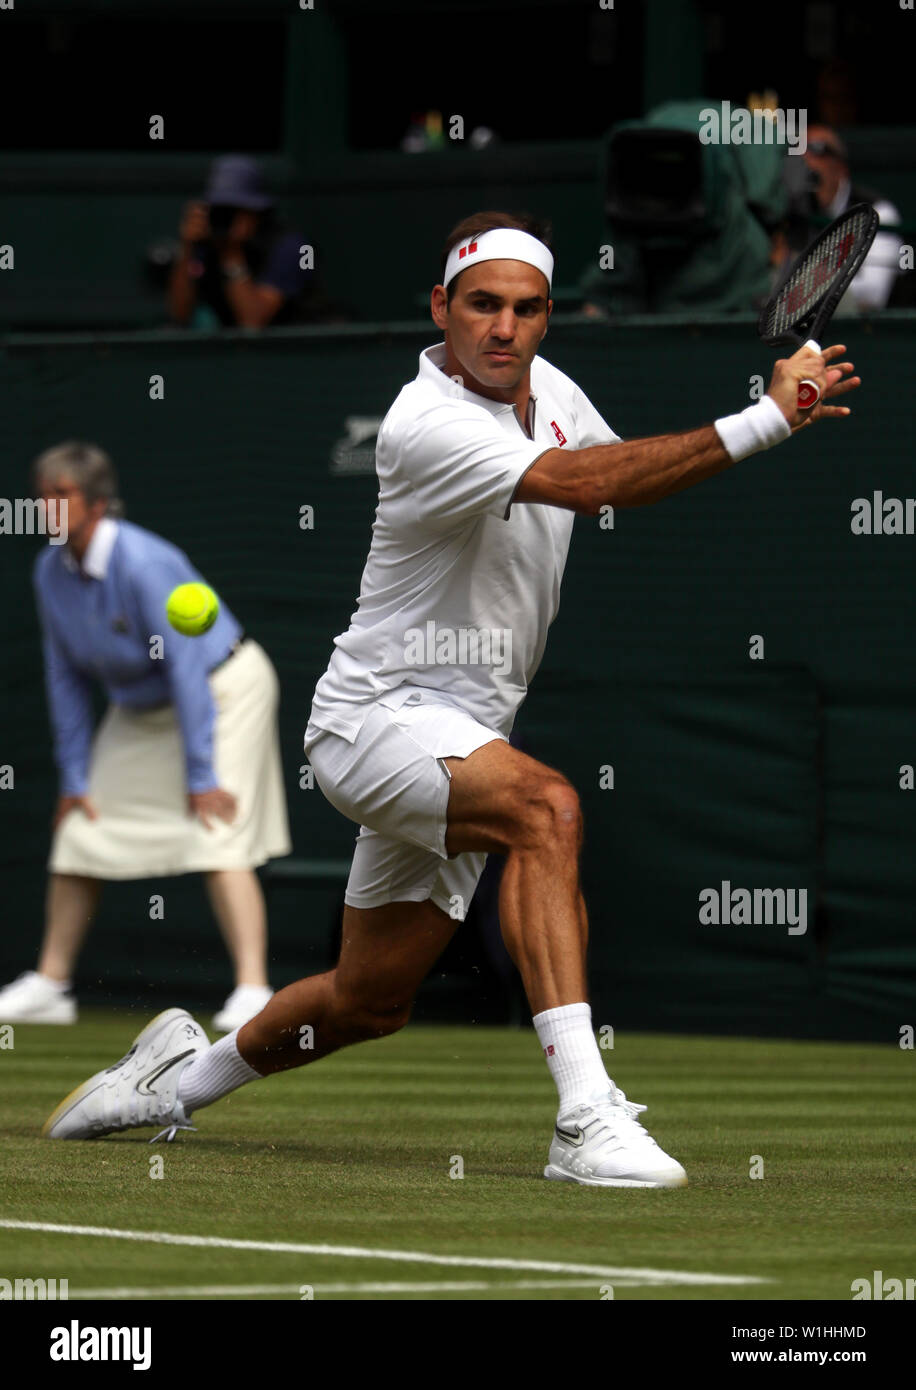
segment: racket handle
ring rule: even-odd
[[[820,390],[816,383],[808,379],[803,379],[799,384],[798,390],[797,403],[798,408],[806,410],[812,408],[820,399]],[[810,339],[803,345],[819,353],[821,352],[820,346],[814,339]]]

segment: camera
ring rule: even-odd
[[[816,216],[820,211],[816,193],[821,181],[821,177],[818,171],[810,167],[804,159],[787,158],[783,161],[782,170],[783,180],[788,197],[788,217],[806,220]]]
[[[695,237],[708,231],[710,208],[704,177],[703,151],[696,134],[676,129],[635,128],[635,124],[614,129],[608,142],[606,160],[605,211],[611,223],[638,234]]]
[[[209,221],[212,232],[219,237],[227,234],[234,218],[236,209],[228,205],[211,205],[209,209]]]

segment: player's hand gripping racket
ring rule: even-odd
[[[878,213],[867,203],[858,203],[846,211],[818,235],[795,261],[782,283],[763,309],[758,322],[758,334],[770,346],[808,346],[820,353],[819,339],[846,290],[863,263],[879,226]],[[799,384],[798,409],[811,409],[820,398],[820,391],[815,382],[805,379]]]

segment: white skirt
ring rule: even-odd
[[[112,880],[126,880],[225,869],[250,869],[291,851],[277,724],[279,684],[273,665],[259,644],[250,639],[208,679],[216,707],[214,735],[214,764],[218,785],[238,799],[236,817],[230,824],[212,816],[210,830],[188,812],[184,752],[180,727],[172,704],[145,713],[110,705],[96,732],[91,753],[88,794],[99,815],[91,821],[79,807],[69,813],[53,835],[48,871]]]

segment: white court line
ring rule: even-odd
[[[502,1281],[471,1280],[463,1281],[317,1283],[310,1285],[316,1295],[336,1293],[376,1293],[380,1294],[456,1292],[502,1290],[591,1289],[597,1293],[599,1287],[595,1279],[522,1280]],[[170,1298],[276,1295],[294,1295],[300,1299],[302,1284],[165,1286],[138,1288],[78,1289],[69,1291],[69,1300],[98,1300]],[[642,1287],[638,1281],[617,1282],[615,1287]]]
[[[309,1255],[324,1257],[388,1260],[426,1264],[438,1266],[587,1275],[610,1279],[631,1277],[664,1284],[703,1285],[743,1285],[771,1282],[760,1277],[727,1275],[617,1266],[604,1266],[500,1257],[470,1257],[435,1254],[427,1252],[379,1249],[321,1244],[277,1242],[188,1235],[65,1224],[0,1219],[0,1229],[76,1235],[196,1248],[246,1250],[270,1253]]]

